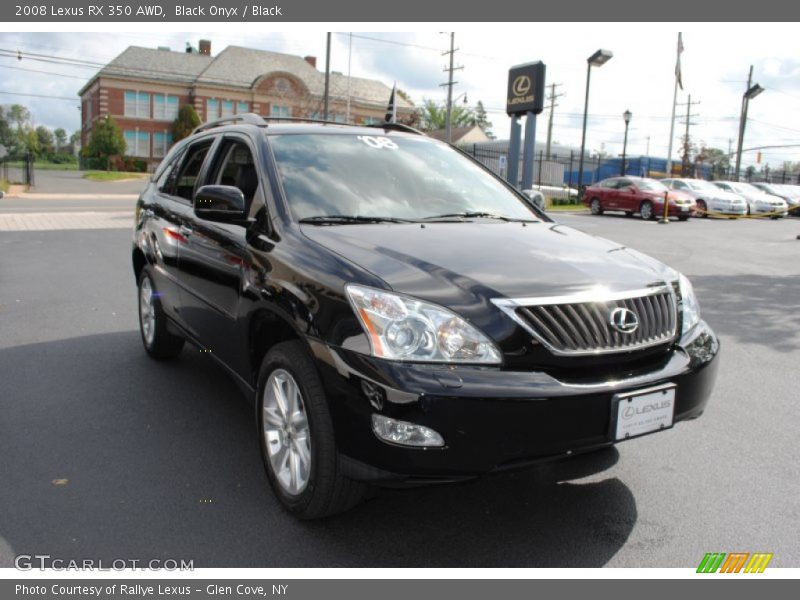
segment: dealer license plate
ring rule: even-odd
[[[672,383],[667,385],[615,395],[612,402],[615,417],[614,434],[615,440],[622,440],[668,428],[673,425],[676,386]]]

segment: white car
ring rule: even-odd
[[[786,201],[790,213],[796,215],[800,215],[800,190],[796,189],[798,187],[791,185],[775,184],[763,182],[752,182],[753,186],[769,194],[775,195]]]
[[[577,189],[566,186],[548,185],[532,185],[532,189],[540,191],[544,195],[553,199],[564,199],[577,202],[579,194]]]
[[[765,192],[749,184],[741,182],[723,181],[715,181],[714,185],[725,191],[737,194],[743,197],[748,204],[748,214],[766,214],[775,219],[783,217],[788,214],[788,205],[782,198]]]
[[[710,182],[704,180],[684,178],[677,178],[673,179],[665,179],[661,181],[666,187],[683,192],[695,198],[697,205],[697,212],[706,217],[711,213],[715,213],[732,216],[739,216],[746,215],[748,211],[748,204],[742,196],[722,190]]]
[[[522,190],[524,194],[529,198],[531,202],[534,206],[542,211],[545,211],[545,199],[543,194],[539,191],[535,189]]]

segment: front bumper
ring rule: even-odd
[[[651,368],[621,377],[595,381],[563,382],[543,372],[508,371],[495,368],[434,366],[384,361],[310,340],[327,391],[344,473],[354,478],[387,483],[453,481],[520,467],[530,463],[614,444],[610,425],[612,395],[670,382],[677,385],[674,423],[702,415],[715,381],[719,343],[711,329],[702,321]],[[444,436],[444,448],[414,448],[392,445],[378,439],[371,430],[371,416],[376,413],[430,427]],[[361,386],[364,380],[378,385],[385,393],[379,409],[369,401]]]

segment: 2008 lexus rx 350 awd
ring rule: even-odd
[[[370,483],[398,485],[456,481],[604,446],[670,428],[703,412],[715,379],[719,341],[701,318],[691,283],[680,273],[636,251],[559,224],[529,206],[521,194],[454,148],[397,125],[370,127],[266,121],[252,114],[205,125],[170,150],[137,203],[133,255],[144,349],[155,359],[172,359],[188,340],[221,364],[255,405],[257,429],[268,480],[284,507],[301,518],[322,517],[355,505]]]

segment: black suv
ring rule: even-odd
[[[611,445],[618,441],[661,430],[702,414],[715,379],[719,341],[700,316],[691,283],[678,272],[632,249],[562,226],[528,205],[523,195],[457,149],[394,123],[372,127],[313,122],[269,121],[249,114],[204,125],[170,150],[137,203],[133,252],[143,346],[154,359],[174,358],[187,340],[216,360],[255,404],[257,428],[268,479],[282,504],[301,518],[323,517],[356,504],[370,484],[398,485],[456,481]]]

